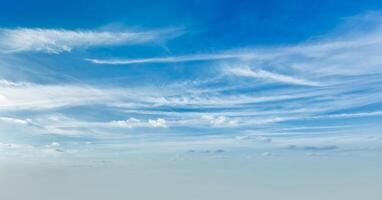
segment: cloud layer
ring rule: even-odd
[[[377,26],[372,31],[342,34],[326,36],[318,40],[291,45],[272,47],[223,50],[205,54],[201,53],[177,55],[167,47],[162,46],[170,56],[135,59],[113,59],[110,52],[105,53],[105,59],[90,59],[84,63],[82,58],[75,57],[80,63],[73,62],[73,66],[55,66],[56,63],[41,63],[16,62],[24,54],[2,54],[1,57],[14,56],[3,61],[5,67],[0,68],[0,132],[9,133],[18,132],[18,135],[4,134],[1,139],[14,139],[21,135],[30,140],[25,143],[42,144],[60,143],[60,150],[64,149],[67,141],[90,141],[108,146],[128,145],[132,147],[146,148],[144,141],[156,148],[181,148],[187,145],[213,146],[205,149],[220,149],[219,145],[251,149],[254,142],[268,155],[274,155],[271,149],[292,150],[288,146],[292,145],[304,151],[315,151],[336,152],[358,148],[356,143],[373,144],[373,148],[379,148],[377,136],[380,128],[377,122],[381,119],[382,79],[382,48],[381,29]],[[51,29],[1,29],[0,44],[7,52],[23,52],[36,51],[59,54],[73,49],[107,45],[149,43],[171,36],[158,32],[112,32]],[[27,72],[24,76],[17,76],[21,68]],[[51,76],[51,71],[59,74],[58,78]],[[104,66],[109,64],[122,66]],[[356,135],[361,132],[367,134]]]

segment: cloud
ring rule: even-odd
[[[14,82],[6,81],[8,84],[0,84],[0,110],[21,110],[30,109],[35,110],[71,106],[76,106],[90,104],[101,104],[109,106],[130,109],[149,106],[154,107],[168,106],[179,107],[191,106],[202,107],[224,107],[250,103],[261,103],[293,99],[312,96],[308,93],[292,95],[288,95],[278,94],[277,96],[235,95],[225,96],[212,94],[207,96],[195,94],[188,94],[188,92],[192,92],[191,88],[183,93],[179,87],[168,87],[167,90],[163,90],[160,94],[155,94],[155,88],[150,89],[142,88],[139,90],[133,88],[117,87],[110,88],[108,87],[73,84],[38,84],[27,82]],[[219,123],[219,119],[215,119],[216,123]]]
[[[0,80],[0,87],[18,87],[25,86],[29,86],[32,84],[25,82],[14,82],[6,80],[2,79],[4,80]]]
[[[114,124],[119,127],[123,127],[132,128],[140,125],[141,123],[141,121],[135,118],[130,118],[127,120],[122,120],[112,121],[112,124]]]
[[[159,118],[155,120],[149,120],[148,122],[152,127],[156,127],[165,128],[167,127],[167,123],[165,119]]]
[[[260,136],[246,135],[238,135],[240,136],[236,136],[235,139],[240,141],[249,140],[253,140],[258,142],[267,143],[273,142],[272,141],[272,139],[264,136]]]
[[[0,107],[4,105],[10,104],[9,103],[9,102],[6,97],[0,94]]]
[[[128,128],[147,127],[151,127],[166,128],[168,127],[167,122],[166,120],[162,118],[154,119],[149,119],[148,121],[144,121],[134,118],[130,118],[126,120],[119,120],[113,121],[110,123],[114,126]]]
[[[345,118],[350,118],[363,117],[380,116],[382,115],[382,111],[377,110],[379,111],[367,112],[349,113],[344,113],[328,115],[321,116],[317,116],[317,118],[340,118],[338,119]]]
[[[15,124],[20,125],[32,125],[33,123],[31,119],[20,119],[16,118],[4,117],[0,117],[0,121],[7,123]]]
[[[326,118],[330,119],[371,116],[380,116],[381,112],[336,114],[330,115],[320,114],[338,109],[350,102],[350,107],[359,104],[354,102],[355,98],[346,98],[342,100],[339,94],[335,99],[312,104],[307,110],[305,99],[313,99],[330,95],[337,94],[335,90],[323,93],[314,91],[301,94],[298,90],[285,95],[281,93],[268,94],[222,95],[210,94],[187,98],[189,90],[184,91],[186,96],[174,96],[173,93],[178,94],[184,92],[177,88],[173,90],[165,91],[157,96],[153,90],[142,90],[138,93],[129,91],[138,91],[134,89],[114,87],[114,88],[93,87],[85,85],[43,85],[25,82],[17,82],[3,81],[4,84],[0,84],[0,97],[4,97],[0,104],[0,111],[28,110],[41,111],[48,109],[70,107],[93,104],[106,106],[110,108],[126,112],[139,113],[141,119],[150,119],[150,121],[144,121],[133,118],[112,122],[113,126],[126,127],[168,127],[168,122],[164,118],[153,119],[151,115],[159,115],[173,119],[170,126],[193,127],[227,127],[238,128],[265,127],[271,124],[293,120],[301,120]],[[174,110],[166,111],[161,109],[168,106],[183,108],[196,108],[200,109],[211,107],[220,111],[206,113],[202,110],[191,112],[183,112]],[[61,133],[73,132],[68,129],[61,129],[47,126],[48,132]],[[288,108],[289,101],[299,102],[294,109]],[[80,125],[86,127],[96,127],[98,123],[89,123]],[[261,108],[246,106],[249,104],[260,104]],[[371,102],[360,99],[360,103]],[[369,97],[363,95],[362,98],[369,99]],[[278,102],[275,110],[274,102]],[[74,131],[79,133],[82,131],[78,130]],[[373,95],[378,100],[378,96]]]
[[[42,109],[59,107],[80,105],[99,102],[105,102],[108,100],[114,100],[116,91],[106,90],[85,85],[65,85],[53,84],[45,85],[30,83],[20,83],[7,81],[7,84],[0,84],[0,110],[17,110],[30,109],[35,110]]]
[[[61,145],[57,142],[53,142],[52,141],[51,146],[56,147]]]
[[[243,136],[239,135],[241,136],[235,136],[235,139],[240,141],[245,140],[249,140],[252,138],[250,136],[246,135],[241,135]]]
[[[113,81],[121,75],[112,68],[104,69],[111,73],[102,74],[103,81],[96,82],[93,77],[82,74],[91,70],[76,74],[76,78],[84,79],[76,82],[57,80],[44,71],[45,68],[23,62],[24,68],[19,67],[27,72],[26,81],[13,82],[9,80],[24,80],[13,67],[12,63],[8,63],[9,72],[5,73],[4,68],[0,69],[0,77],[9,79],[0,81],[0,111],[2,116],[12,116],[16,113],[25,115],[24,119],[30,119],[42,128],[34,131],[29,127],[23,127],[19,129],[29,133],[65,135],[65,137],[87,137],[84,141],[100,138],[104,140],[127,137],[135,137],[144,131],[144,135],[158,132],[159,128],[169,128],[159,130],[168,133],[181,132],[184,137],[195,139],[194,135],[215,134],[218,128],[219,134],[230,139],[236,145],[260,144],[277,145],[280,139],[266,135],[282,134],[286,137],[296,134],[306,135],[308,139],[318,122],[323,128],[335,120],[356,117],[376,117],[381,116],[378,106],[382,98],[381,80],[382,64],[382,40],[378,29],[373,32],[360,34],[342,38],[327,37],[313,42],[303,42],[295,45],[263,48],[241,49],[214,53],[135,59],[95,59],[90,61],[97,64],[182,63],[176,70],[181,69],[184,75],[173,74],[174,68],[163,68],[160,73],[151,72],[146,75],[151,79],[156,79],[154,83],[135,75],[150,68],[125,68],[127,79],[122,81]],[[122,32],[55,30],[59,33],[71,35],[93,35],[99,37],[105,33],[114,35],[112,40],[90,41],[74,36],[70,39],[53,39],[51,29],[44,29],[39,32],[43,38],[49,39],[36,42],[34,35],[32,44],[19,51],[40,51],[52,53],[59,53],[77,48],[105,45],[124,44],[134,44],[129,40],[118,40]],[[353,127],[332,127],[326,131],[335,134],[344,131],[358,132]],[[15,123],[28,123],[15,120],[2,119],[2,130],[13,130],[7,127]],[[328,148],[320,145],[308,145],[304,143],[296,148],[311,150]],[[187,63],[194,61],[212,61],[201,67],[190,68]],[[48,116],[53,112],[70,113],[70,119]],[[73,74],[62,67],[58,70],[52,65],[53,73],[63,72],[63,76]],[[164,133],[163,138],[159,138],[164,146],[164,141],[173,139]],[[234,142],[231,134],[238,135],[237,140],[248,140],[248,142]],[[345,110],[360,110],[359,113],[341,113]],[[17,54],[1,54],[0,56],[22,57]],[[359,119],[359,126],[370,123],[363,119]],[[142,43],[155,42],[155,39],[144,39]],[[38,78],[28,76],[30,72],[39,74]],[[127,116],[121,120],[114,120],[116,116]],[[255,132],[265,136],[256,138]],[[125,128],[136,128],[131,132]],[[302,130],[296,131],[300,127],[307,127]],[[90,112],[77,112],[82,109]],[[189,67],[184,72],[182,67]],[[7,78],[7,74],[15,75]],[[296,144],[294,140],[288,144]],[[9,58],[10,61],[19,60]],[[318,129],[315,133],[324,130]],[[168,141],[169,146],[174,145]]]
[[[311,81],[306,80],[290,76],[280,74],[267,71],[259,69],[257,70],[253,70],[248,67],[233,67],[235,68],[230,68],[228,71],[232,74],[238,76],[249,77],[266,79],[278,82],[283,82],[283,83],[299,85],[312,86],[320,86],[321,84],[317,82]]]
[[[318,39],[293,45],[274,47],[222,50],[218,53],[194,54],[165,57],[154,57],[133,59],[127,58],[106,58],[102,59],[96,58],[90,58],[86,60],[96,64],[104,64],[119,65],[153,63],[170,63],[200,61],[214,61],[218,64],[234,61],[238,63],[256,67],[265,63],[269,66],[274,66],[275,69],[281,68],[287,71],[296,71],[305,76],[314,77],[325,75],[354,75],[362,73],[367,74],[380,71],[380,66],[382,62],[380,55],[382,50],[381,46],[382,42],[380,20],[378,25],[374,24],[374,28],[369,28],[367,32],[356,30],[347,30],[347,32],[339,34],[331,34],[323,36]],[[305,81],[301,79],[294,79],[277,73],[277,70],[271,73],[267,70],[263,70],[266,72],[259,71],[255,71],[256,75],[290,82],[297,84],[316,86],[320,83],[310,81]],[[377,16],[381,19],[381,14]],[[366,57],[370,59],[363,59]]]
[[[61,146],[62,145],[58,142],[52,142],[51,144],[47,145],[46,146],[46,147],[51,148],[56,148]]]
[[[149,58],[137,59],[90,59],[92,58],[84,59],[95,64],[102,64],[119,65],[124,64],[122,65],[135,64],[156,63],[172,63],[183,62],[200,61],[219,60],[230,59],[241,58],[246,59],[256,57],[255,55],[249,54],[242,54],[234,53],[230,54],[226,53],[228,54],[206,54],[188,55],[184,56],[168,57]]]
[[[238,124],[238,121],[236,120],[229,119],[228,117],[224,116],[219,116],[207,115],[203,115],[201,118],[204,120],[206,120],[211,124],[214,126],[234,126]]]
[[[289,148],[287,149],[298,150],[315,151],[320,151],[333,150],[338,149],[338,146],[334,145],[325,145],[311,146],[313,145],[307,146],[301,146],[291,145],[287,147]]]
[[[18,52],[33,51],[57,54],[64,52],[69,52],[76,48],[86,48],[91,47],[115,45],[130,44],[139,44],[162,41],[170,38],[175,37],[181,33],[178,29],[167,29],[154,31],[140,32],[120,31],[116,32],[110,31],[84,30],[49,29],[33,28],[17,28],[15,29],[0,29],[0,47],[2,52]]]

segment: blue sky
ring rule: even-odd
[[[148,199],[223,200],[241,199],[310,199],[342,200],[377,199],[381,197],[382,173],[380,169],[382,158],[382,1],[321,0],[255,1],[202,0],[186,1],[165,0],[161,1],[130,0],[84,1],[1,0],[0,5],[0,199],[24,200],[65,199]]]
[[[308,155],[339,154],[366,150],[376,152],[381,149],[382,89],[382,60],[380,56],[382,49],[382,18],[381,1],[266,1],[111,1],[1,1],[0,7],[0,149],[5,156],[28,157],[25,152],[34,152],[34,156],[64,155],[70,158],[85,155],[108,157],[116,151],[199,153],[207,152],[240,154],[254,152],[258,155],[288,155],[298,151]]]

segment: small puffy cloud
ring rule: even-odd
[[[61,148],[60,149],[61,145],[61,144],[57,142],[53,142],[47,145],[45,145],[46,149],[45,150],[46,153],[58,153],[56,152],[61,153],[65,151]]]
[[[53,142],[47,145],[45,145],[45,147],[50,148],[57,148],[61,146],[62,145],[58,142]]]
[[[53,142],[52,141],[51,146],[56,147],[60,146],[61,145],[57,142]]]
[[[144,121],[134,118],[130,118],[126,120],[121,120],[113,121],[111,122],[112,126],[120,127],[124,128],[128,128],[147,127],[153,127],[164,128],[168,127],[167,122],[166,120],[161,118],[155,119],[149,119],[148,121]]]
[[[158,127],[165,128],[167,127],[167,123],[165,119],[159,118],[156,120],[149,120],[148,123],[153,127]]]
[[[121,127],[132,128],[140,125],[141,123],[141,121],[135,118],[129,118],[128,120],[124,120],[112,121],[112,124],[117,125],[115,126]]]

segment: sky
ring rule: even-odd
[[[382,1],[325,1],[302,0],[279,1],[212,0],[177,1],[173,0],[155,1],[120,1],[116,0],[102,1],[69,1],[18,0],[0,2],[0,163],[2,184],[14,183],[4,198],[13,199],[26,199],[13,191],[17,191],[17,183],[24,182],[32,199],[48,198],[53,195],[63,199],[76,199],[60,189],[72,191],[73,187],[64,176],[76,177],[78,184],[88,185],[84,190],[103,191],[100,195],[93,193],[92,199],[113,195],[114,199],[127,198],[123,194],[125,184],[135,188],[130,197],[139,198],[145,190],[151,190],[161,195],[162,199],[176,199],[179,195],[187,199],[252,199],[253,195],[262,198],[277,199],[284,196],[288,199],[305,199],[313,196],[328,199],[358,199],[360,193],[367,193],[371,199],[381,195],[377,188],[382,176],[377,166],[381,165],[382,135],[382,7]],[[41,188],[47,187],[57,180],[63,180],[49,192],[40,192]],[[107,176],[113,187],[100,181]],[[210,190],[200,186],[200,181],[209,184]],[[170,196],[172,186],[178,189],[176,195]],[[280,196],[271,193],[272,188],[278,188]],[[82,199],[88,194],[82,191],[76,198]],[[151,199],[156,196],[145,195],[142,199]],[[322,193],[329,196],[311,195]],[[254,186],[261,189],[251,191]]]

